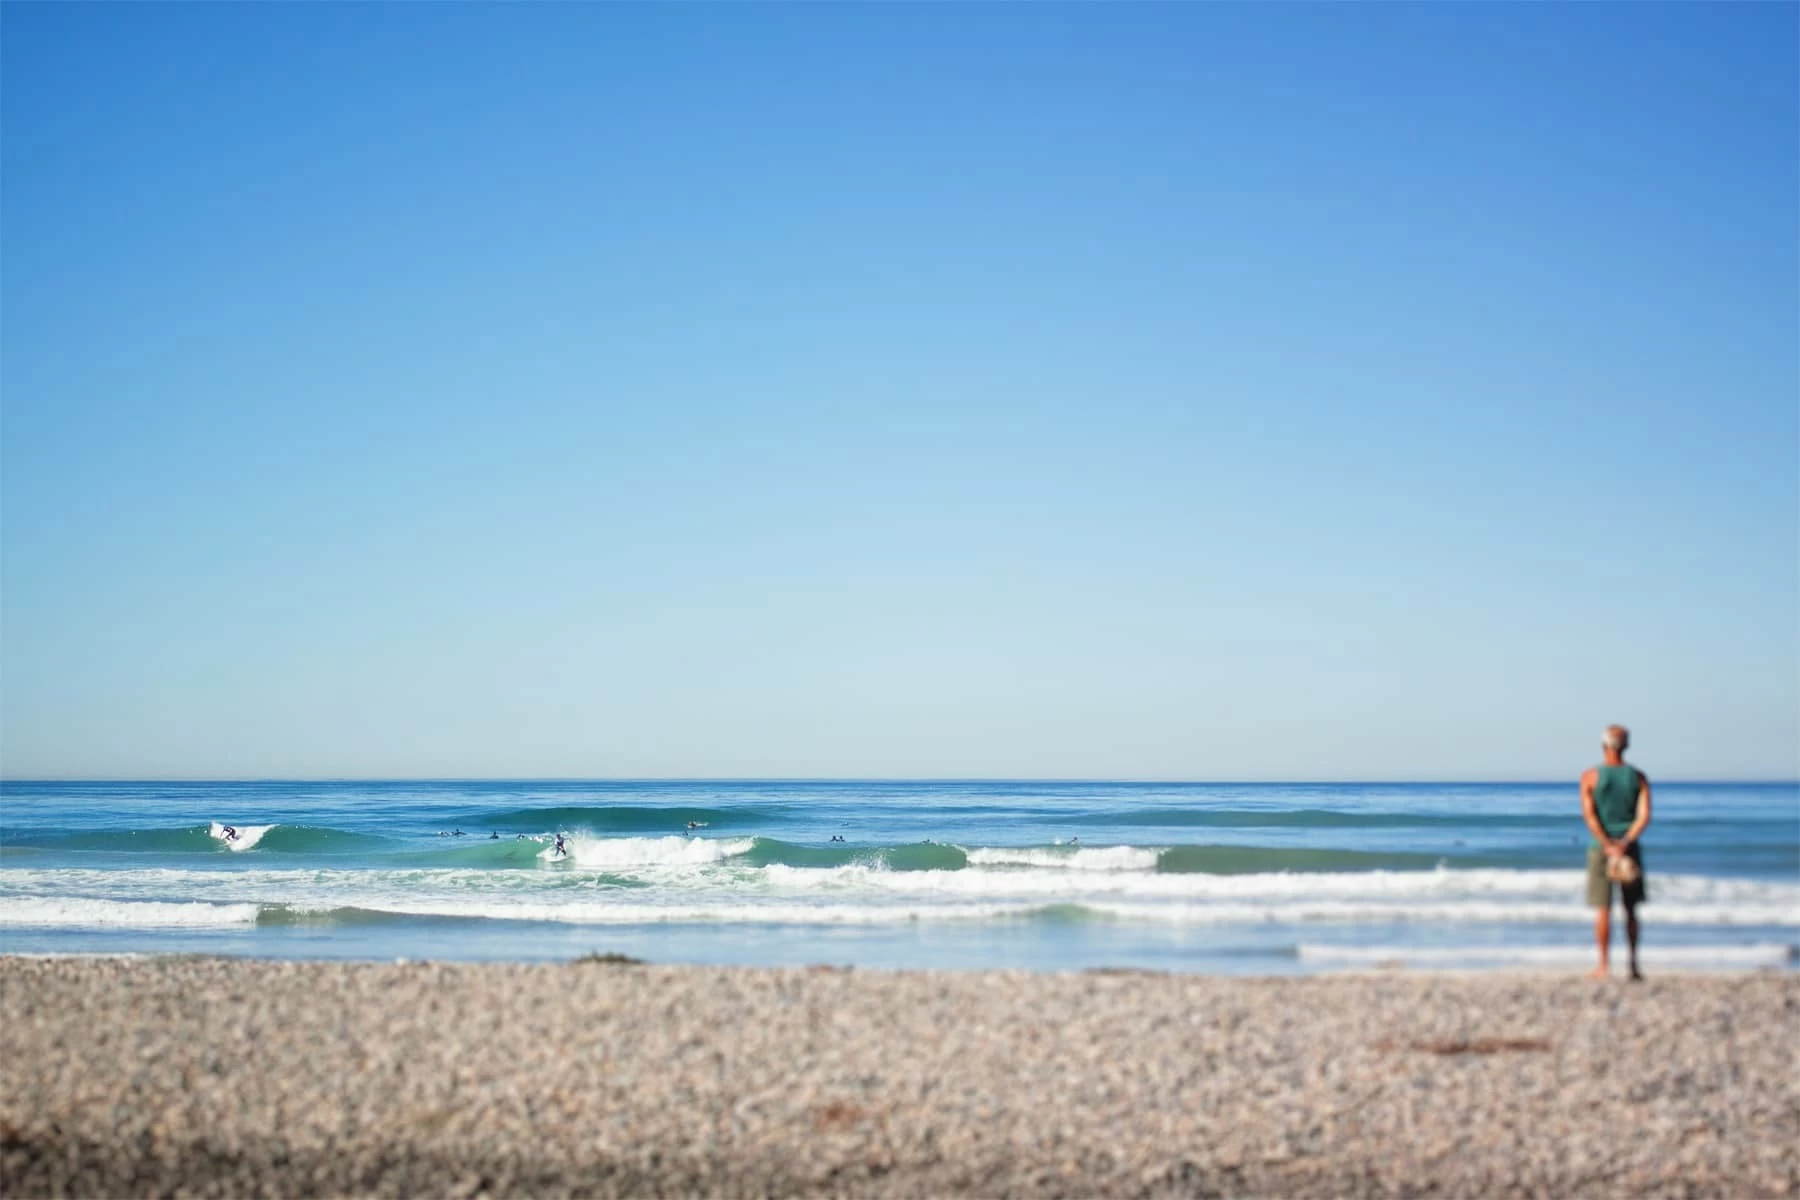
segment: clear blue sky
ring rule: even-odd
[[[1629,723],[1653,777],[1794,777],[1800,770],[1800,16],[1796,5],[990,6],[6,5],[0,11],[0,468],[0,770],[30,776],[961,776],[1243,779],[1565,777],[1592,760],[1603,724]]]

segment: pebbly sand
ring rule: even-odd
[[[1800,975],[1670,976],[1639,985],[1548,976],[1383,974],[1277,979],[1093,973],[1056,975],[569,965],[353,964],[160,957],[142,959],[0,958],[0,1189],[6,1196],[748,1194],[1063,1196],[1455,1194],[1459,1195],[1800,1195]]]

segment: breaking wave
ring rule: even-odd
[[[0,927],[173,929],[224,928],[255,925],[261,906],[252,903],[220,904],[198,902],[125,901],[71,897],[0,897]]]

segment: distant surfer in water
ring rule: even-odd
[[[555,843],[553,852],[555,856],[562,857],[567,855],[567,850],[564,835],[559,833],[555,838]]]
[[[222,827],[223,839],[229,842],[237,840],[238,836],[238,830],[233,826],[227,825]]]
[[[499,835],[497,831],[491,831],[490,836],[490,840],[499,840]]]

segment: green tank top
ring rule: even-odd
[[[1627,765],[1614,766],[1601,765],[1596,768],[1597,776],[1594,792],[1594,806],[1599,823],[1609,836],[1615,838],[1627,832],[1636,818],[1638,800],[1641,787],[1641,777],[1634,767]]]

